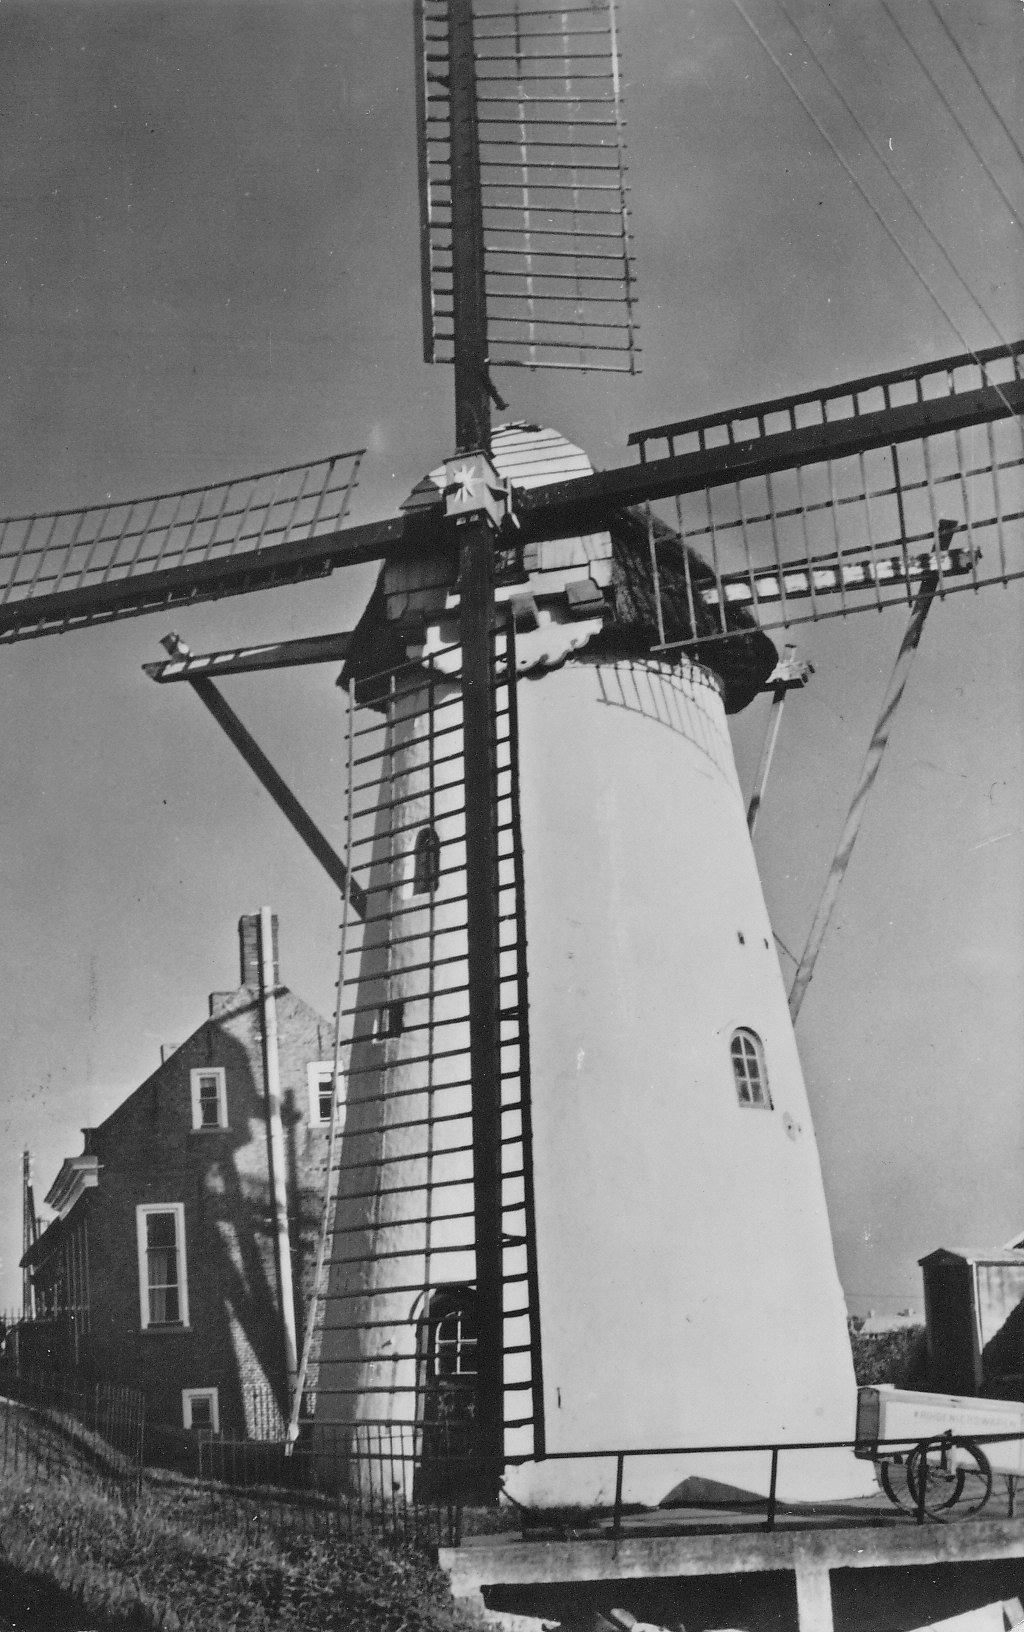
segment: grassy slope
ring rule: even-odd
[[[244,1625],[248,1632],[444,1632],[459,1632],[470,1624],[453,1606],[442,1574],[413,1549],[387,1548],[370,1539],[327,1542],[306,1538],[248,1540],[203,1515],[201,1526],[184,1519],[158,1494],[148,1496],[131,1511],[82,1487],[26,1486],[13,1479],[0,1492],[0,1594],[26,1593],[38,1603],[39,1626],[75,1625],[74,1606],[80,1606],[90,1625],[114,1632],[123,1629],[215,1632]],[[68,1618],[55,1619],[53,1588],[60,1588]]]

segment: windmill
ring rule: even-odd
[[[446,1274],[439,1291],[473,1281],[475,1422],[494,1442],[481,1450],[481,1460],[494,1471],[505,1459],[504,1429],[514,1420],[505,1402],[505,1239],[512,1231],[501,1214],[503,1112],[496,1062],[508,1041],[503,1026],[524,1024],[524,1004],[500,1001],[494,878],[503,879],[490,815],[495,781],[509,767],[496,765],[490,720],[493,659],[489,643],[495,572],[504,603],[520,602],[504,620],[498,656],[504,715],[543,695],[545,681],[521,690],[513,683],[508,639],[529,654],[525,662],[572,682],[589,671],[584,653],[604,651],[609,670],[627,663],[657,677],[693,652],[700,673],[719,674],[729,702],[769,679],[769,655],[743,610],[754,609],[762,628],[911,598],[930,573],[940,593],[1007,580],[1005,531],[1016,511],[1017,454],[1005,438],[1007,413],[1021,406],[1015,350],[954,359],[642,433],[640,465],[511,491],[501,469],[502,452],[529,460],[532,432],[522,432],[524,447],[491,448],[491,470],[475,456],[487,452],[491,369],[501,362],[536,366],[574,354],[590,368],[601,356],[580,343],[589,338],[617,353],[628,369],[635,348],[630,267],[621,214],[621,169],[612,165],[619,226],[608,231],[620,263],[613,279],[594,246],[575,162],[564,182],[570,201],[554,203],[552,190],[523,200],[525,170],[489,196],[494,213],[484,229],[475,169],[489,134],[475,117],[473,25],[485,36],[487,6],[424,7],[424,136],[432,93],[447,105],[452,139],[447,157],[424,151],[426,298],[436,347],[442,340],[445,288],[458,319],[452,336],[456,377],[456,457],[441,480],[444,502],[418,504],[397,521],[346,529],[345,514],[358,460],[338,457],[319,466],[136,504],[13,520],[4,532],[9,575],[1,627],[8,639],[52,631],[318,575],[359,560],[387,558],[380,631],[401,620],[387,615],[403,596],[413,613],[438,610],[430,601],[441,593],[449,636],[427,657],[459,696],[455,733],[463,735],[467,927],[467,984],[473,1146],[473,1274]],[[513,130],[513,152],[536,139],[534,91],[521,78],[532,13],[520,13],[518,50],[498,69],[499,120]],[[547,1442],[533,1409],[531,1451],[557,1447],[555,1415],[570,1410],[570,1388],[536,1369],[513,1380],[543,1405]],[[219,654],[214,660],[173,659],[159,677],[198,680],[209,697],[211,675],[313,654]],[[397,1054],[408,996],[387,994],[375,1007],[367,1048]],[[410,631],[388,664],[348,654],[358,690],[377,674],[406,687]],[[931,511],[937,486],[943,499],[960,491],[965,549],[943,549],[939,524],[949,509]],[[515,1249],[528,1260],[532,1242],[541,1262],[514,1273],[543,1287],[543,1244],[525,1194],[518,1210],[526,1220]],[[592,54],[608,63],[615,109],[613,13],[598,7],[569,8],[586,26],[599,24],[605,43]],[[783,1106],[782,1080],[800,1067],[768,1062],[783,1131],[794,1148],[801,1138],[800,1114]],[[678,705],[702,720],[708,761],[724,753],[721,721],[701,712],[714,687]],[[531,1364],[548,1353],[559,1317],[526,1311]],[[632,514],[632,507],[679,498],[676,533],[695,547],[694,555],[665,531],[665,522]],[[498,211],[516,221],[520,238],[480,265],[480,232],[501,231]],[[533,944],[532,924],[544,925],[542,903],[531,909],[531,878],[512,881]],[[504,356],[483,315],[501,310],[520,350]],[[450,280],[441,271],[446,260],[440,196],[446,169],[451,183]],[[608,325],[589,315],[583,296],[601,311],[607,279],[624,318]],[[553,542],[583,540],[583,554],[553,567],[542,552]],[[571,313],[542,271],[569,265]],[[406,1369],[417,1358],[408,1352],[423,1309],[405,1313]],[[536,742],[549,714],[542,710],[512,745]],[[565,649],[540,650],[552,624],[568,631]],[[991,452],[964,449],[966,432],[982,426]],[[557,233],[549,223],[554,209],[568,209],[571,234]],[[550,450],[555,470],[579,456],[555,442]],[[580,117],[579,153],[601,158]],[[610,719],[630,714],[627,701],[602,698]],[[597,1421],[617,1438],[620,1428],[603,1400]],[[517,278],[497,271],[516,253],[526,272]],[[433,1322],[435,1340],[450,1312],[465,1324],[466,1309],[441,1312]],[[583,106],[582,90],[571,86],[565,100],[573,111]],[[405,1249],[382,1246],[372,1256],[378,1265]],[[720,1061],[733,1092],[729,1038]],[[566,1226],[549,1212],[544,1238]],[[440,647],[460,654],[447,675]],[[592,1449],[594,1422],[575,1426]],[[740,925],[737,948],[757,941]],[[339,642],[315,655],[337,659]]]

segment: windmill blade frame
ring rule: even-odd
[[[940,594],[1010,582],[1024,573],[1013,557],[1007,528],[1024,517],[1019,416],[1024,411],[1023,340],[1011,346],[951,357],[631,433],[640,463],[525,488],[510,476],[514,522],[503,538],[512,547],[599,530],[621,509],[674,497],[676,533],[706,558],[707,574],[690,573],[689,594],[711,612],[720,639],[730,636],[729,605],[754,610],[766,630],[910,600],[932,553],[941,509],[956,508],[968,547],[935,556]],[[362,454],[151,498],[0,521],[0,643],[301,581],[359,563],[417,553],[437,543],[443,498],[436,489],[398,517],[344,528]],[[335,510],[302,489],[316,470],[326,472],[323,493],[334,498]],[[983,445],[969,462],[963,433],[983,428]],[[695,624],[678,645],[715,638],[715,629]],[[267,488],[286,477],[298,487],[283,495]],[[697,494],[703,513],[684,510],[681,500]],[[334,470],[350,460],[348,480],[334,481]],[[117,559],[127,539],[133,553]],[[834,594],[839,606],[817,603]],[[226,519],[235,532],[218,534]]]

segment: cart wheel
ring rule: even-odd
[[[910,1455],[907,1466],[907,1486],[915,1508],[921,1503],[922,1481],[924,1488],[924,1510],[929,1516],[939,1518],[949,1517],[953,1508],[958,1507],[958,1517],[966,1517],[981,1511],[990,1496],[992,1481],[991,1468],[983,1450],[971,1440],[947,1434],[918,1444]]]
[[[908,1487],[906,1466],[902,1455],[890,1459],[879,1464],[879,1477],[883,1490],[893,1504],[902,1510],[915,1511],[916,1503]]]

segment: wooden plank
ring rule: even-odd
[[[352,636],[348,631],[293,640],[170,659],[163,662],[143,665],[143,671],[160,684],[193,680],[198,674],[210,677],[254,672],[346,660],[350,651]]]

